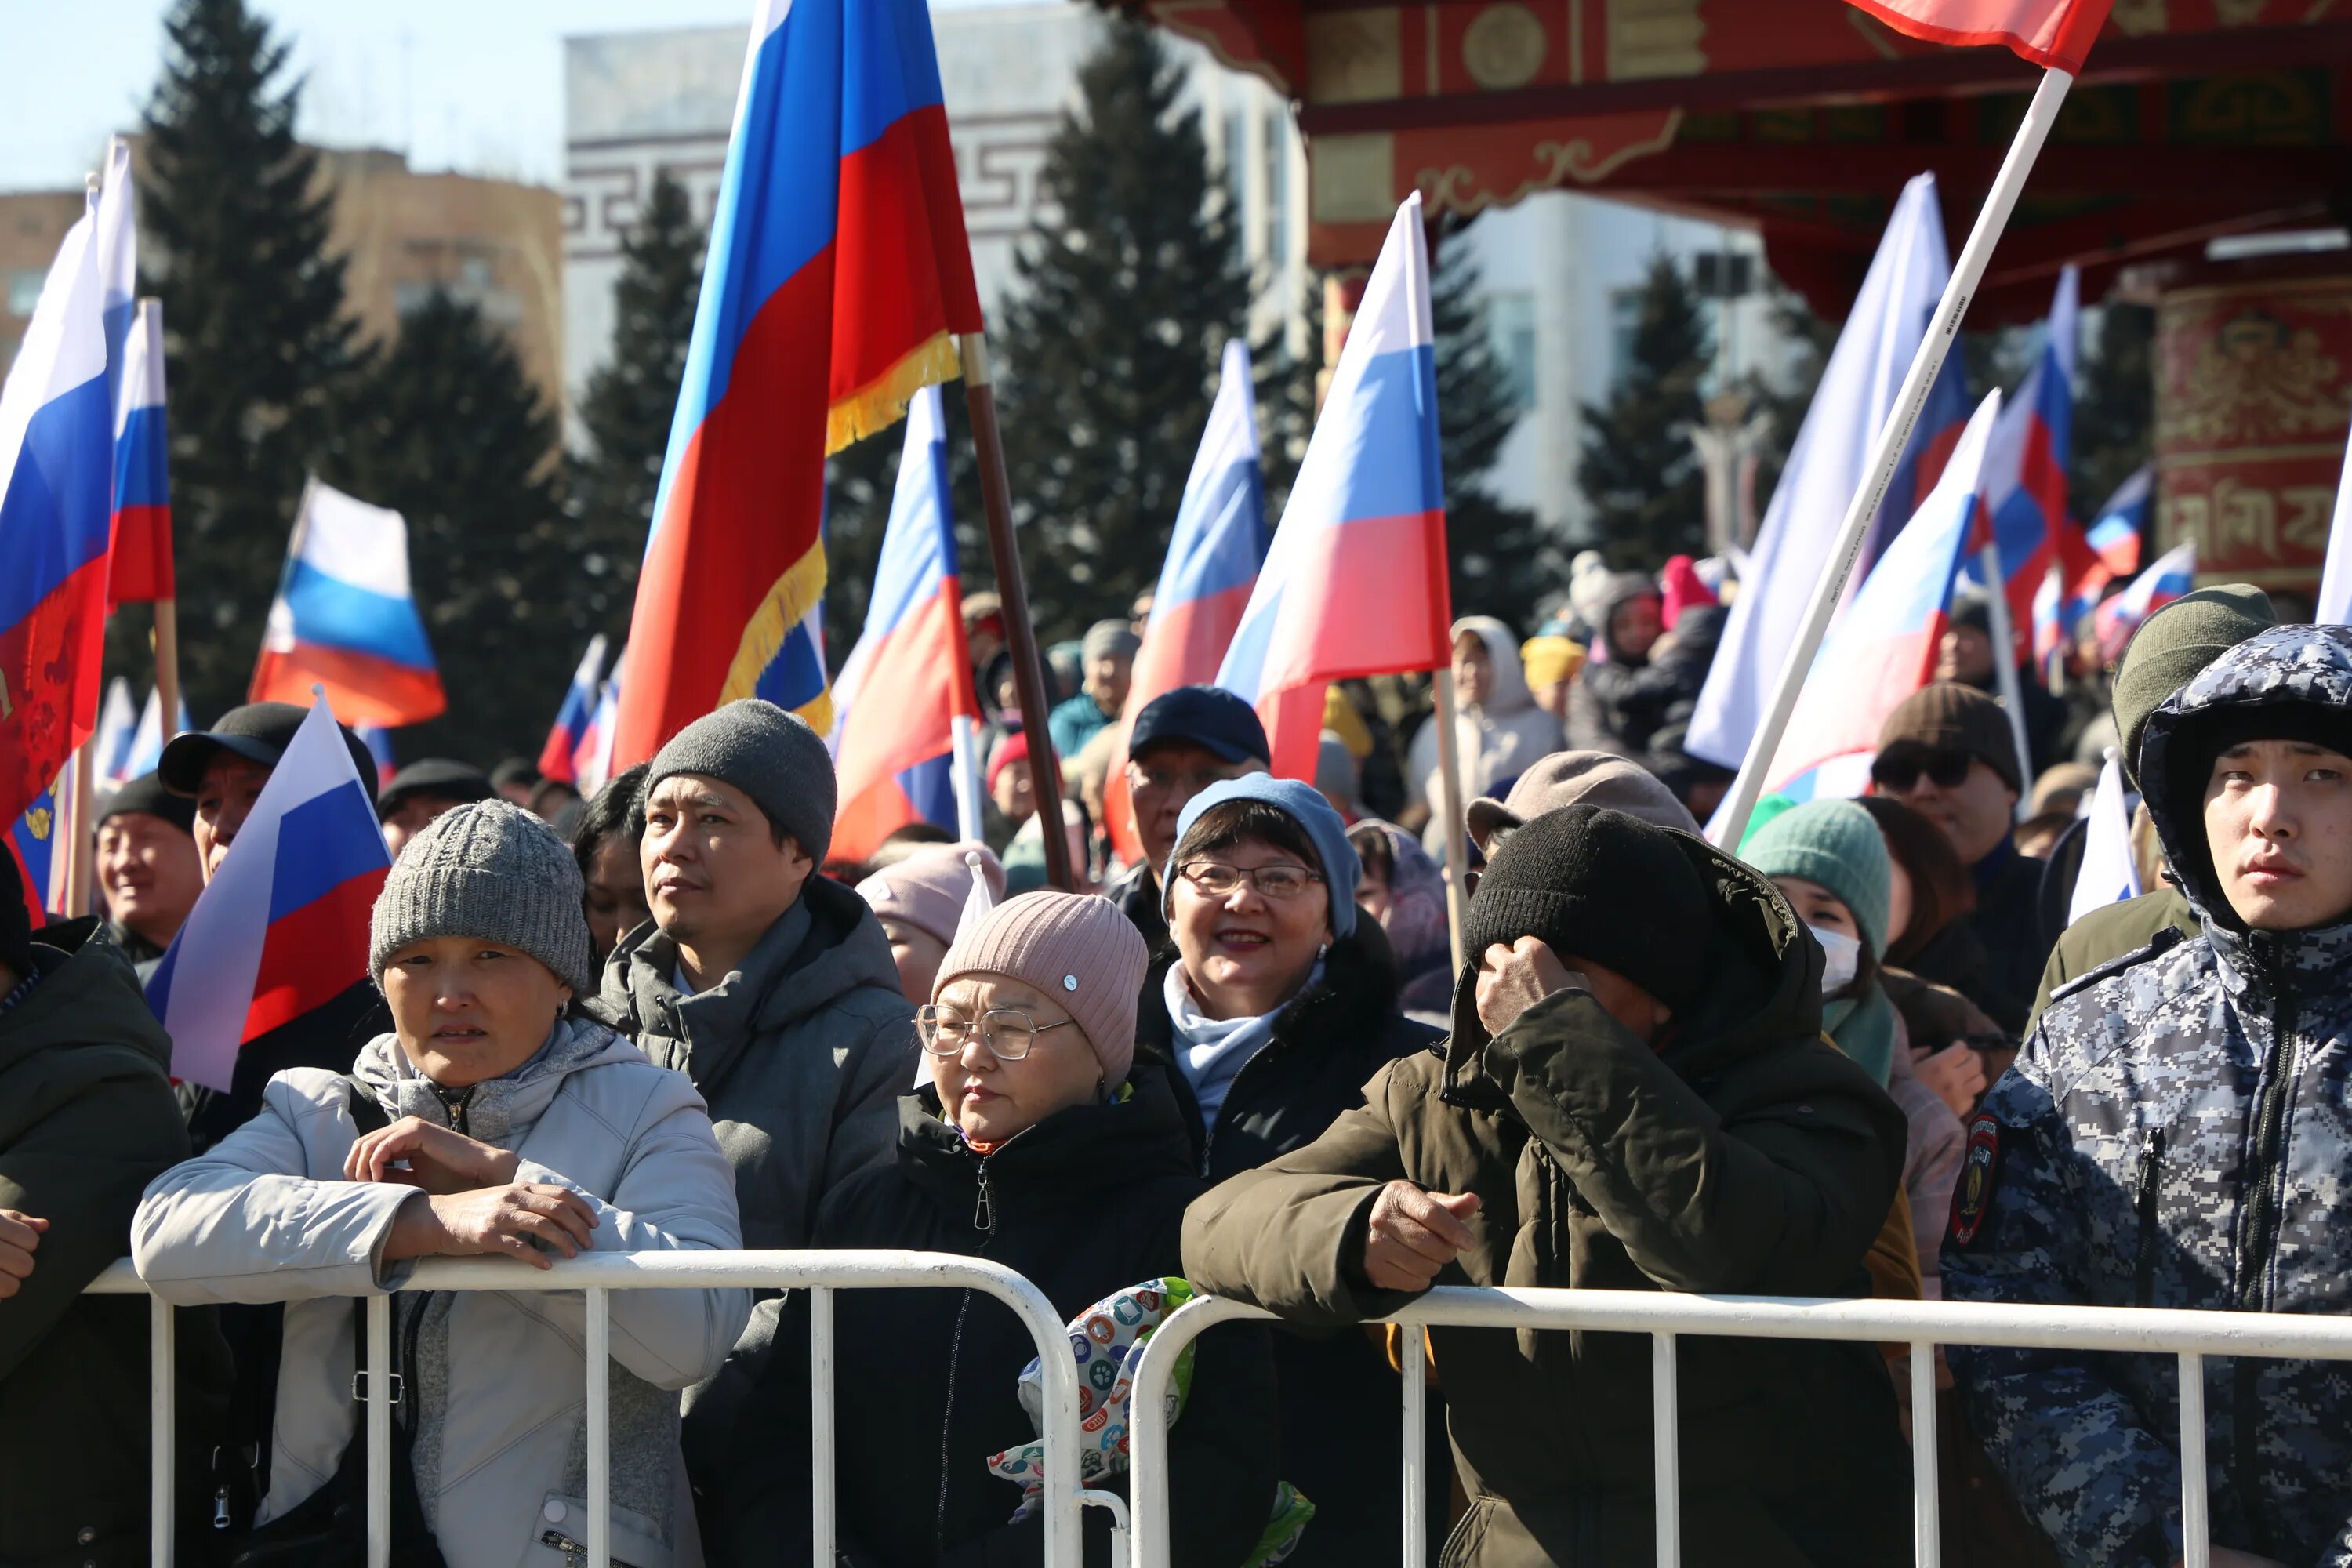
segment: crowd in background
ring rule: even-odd
[[[2206,588],[2154,614],[2126,647],[2071,649],[2056,675],[2021,662],[2022,760],[1983,602],[1955,606],[1934,680],[1885,720],[1862,800],[1767,798],[1737,846],[1702,837],[1734,775],[1685,743],[1736,584],[1716,563],[1676,559],[1657,579],[1580,562],[1562,611],[1531,634],[1473,615],[1454,628],[1466,861],[1453,865],[1427,699],[1399,681],[1334,686],[1314,779],[1275,780],[1258,715],[1230,693],[1185,686],[1127,712],[1145,603],[1047,652],[1064,799],[1041,801],[995,602],[964,605],[987,725],[984,843],[914,824],[861,865],[830,859],[835,773],[822,736],[758,700],[722,707],[584,800],[520,763],[412,763],[373,794],[394,865],[371,913],[367,978],[247,1044],[225,1092],[173,1085],[170,1041],[138,993],[241,827],[303,714],[257,703],[179,737],[97,816],[102,920],[29,928],[0,887],[0,1564],[144,1560],[145,1306],[79,1292],[122,1253],[180,1315],[183,1561],[340,1563],[355,1548],[360,1296],[395,1289],[395,1562],[572,1563],[587,1530],[578,1296],[400,1289],[424,1258],[902,1247],[992,1258],[1032,1279],[1074,1327],[1093,1486],[1124,1487],[1124,1352],[1194,1290],[1271,1307],[1285,1325],[1227,1324],[1202,1339],[1172,1433],[1176,1562],[1345,1565],[1397,1556],[1397,1339],[1364,1329],[1433,1282],[2302,1310],[2341,1308],[2352,873],[2352,636],[2290,622],[2255,588]],[[1912,1410],[1905,1347],[1693,1339],[1681,1349],[1685,1561],[1872,1565],[1909,1560],[1909,1428],[1941,1432],[1948,1562],[2171,1564],[2182,1550],[2170,1360],[1952,1349],[1934,1411]],[[614,1557],[637,1566],[806,1560],[811,1478],[807,1302],[795,1293],[620,1292],[612,1302]],[[985,1296],[887,1291],[835,1319],[841,1563],[995,1564],[1038,1559],[1027,1331]],[[1633,1336],[1431,1330],[1432,1550],[1485,1566],[1646,1562],[1654,1533],[1648,1342]],[[2325,1363],[2237,1362],[2209,1376],[2216,1562],[2336,1562],[2352,1534],[2352,1397]],[[2144,896],[2067,925],[2095,768],[2112,750],[2134,789]],[[1043,837],[1058,804],[1081,889],[1046,889]],[[1468,897],[1458,970],[1446,912],[1453,883]]]

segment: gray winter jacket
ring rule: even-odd
[[[404,1185],[343,1182],[342,1163],[356,1136],[344,1079],[319,1069],[293,1069],[269,1081],[260,1113],[203,1155],[171,1169],[150,1184],[132,1225],[132,1258],[156,1295],[174,1303],[286,1301],[270,1487],[259,1520],[284,1514],[330,1479],[355,1428],[352,1297],[400,1289],[414,1265],[380,1257],[398,1208],[419,1194]],[[585,1542],[584,1298],[573,1292],[461,1292],[406,1295],[394,1301],[395,1327],[416,1347],[407,1367],[418,1404],[413,1461],[427,1520],[449,1568],[565,1568],[564,1542]],[[637,1252],[731,1249],[740,1246],[731,1181],[699,1096],[681,1075],[651,1066],[630,1042],[593,1020],[566,1020],[517,1072],[478,1087],[468,1100],[465,1132],[520,1155],[517,1180],[572,1186],[596,1210],[593,1249]],[[682,1498],[677,1391],[716,1372],[750,1311],[748,1291],[618,1291],[610,1296],[614,1560],[646,1568],[698,1558]],[[391,1120],[415,1114],[448,1125],[446,1101],[385,1034],[363,1047],[352,1073]]]
[[[2168,927],[2144,948],[2059,986],[2011,1070],[1989,1094],[1973,1123],[1942,1258],[1947,1300],[2341,1314],[2352,1309],[2352,921],[2293,932],[2248,932],[2229,910],[2204,847],[2200,778],[2171,765],[2183,734],[2222,709],[2352,702],[2352,630],[2304,626],[2271,629],[2232,648],[2165,702],[2146,728],[2139,770],[2155,825],[2201,921],[2199,936]],[[2070,1563],[2168,1565],[2181,1554],[2177,1358],[1953,1346],[1948,1354],[1977,1429],[2032,1518]],[[2204,1374],[2212,1541],[2294,1564],[2352,1563],[2352,1370],[2338,1363],[2208,1358]]]

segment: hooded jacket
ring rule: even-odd
[[[2143,948],[2057,989],[2011,1072],[1989,1094],[1975,1122],[1942,1256],[1948,1300],[2341,1314],[2352,1300],[2352,921],[2294,932],[2248,931],[2229,907],[2205,853],[2201,805],[2172,774],[2185,731],[2224,710],[2352,704],[2352,631],[2288,626],[2257,635],[2224,654],[2162,704],[2147,723],[2138,768],[2154,823],[2200,924],[2193,938],[2167,927]],[[1954,1346],[1948,1353],[1976,1426],[2031,1515],[2069,1563],[2168,1565],[2181,1552],[2176,1358]],[[2212,1540],[2295,1564],[2352,1561],[2352,1388],[2340,1363],[2209,1358],[2204,1384]]]
[[[1570,689],[1566,728],[1569,749],[1604,752],[1638,760],[1648,752],[1658,731],[1688,716],[1721,636],[1721,611],[1659,640],[1649,653],[1636,658],[1619,649],[1607,629],[1618,608],[1633,598],[1658,594],[1649,580],[1637,574],[1621,574],[1602,609],[1598,637],[1609,657],[1587,664]]]
[[[1506,624],[1491,617],[1473,616],[1454,623],[1453,635],[1475,634],[1488,652],[1491,689],[1481,704],[1463,707],[1455,715],[1465,800],[1482,795],[1503,796],[1516,779],[1538,759],[1562,748],[1564,735],[1559,721],[1535,705],[1524,674],[1517,640]],[[1413,789],[1434,810],[1440,809],[1438,722],[1433,714],[1415,734],[1409,750],[1408,767]]]
[[[418,1194],[404,1184],[344,1182],[343,1162],[356,1138],[345,1078],[307,1068],[271,1080],[260,1113],[210,1151],[152,1182],[132,1224],[132,1258],[156,1295],[172,1303],[286,1301],[269,1489],[257,1521],[279,1518],[331,1479],[356,1427],[352,1297],[401,1289],[414,1265],[381,1258],[397,1210]],[[572,1292],[404,1294],[394,1305],[413,1400],[396,1414],[415,1425],[412,1460],[427,1518],[448,1568],[567,1568],[585,1537],[585,1298]],[[630,1042],[597,1022],[564,1019],[524,1066],[467,1098],[460,1131],[520,1155],[516,1181],[568,1185],[594,1209],[593,1250],[677,1252],[739,1248],[732,1183],[699,1097],[682,1075],[651,1066]],[[613,1557],[635,1568],[667,1568],[685,1530],[676,1392],[716,1372],[751,1308],[746,1290],[620,1290],[610,1293]],[[452,1106],[385,1034],[363,1049],[352,1076],[390,1121],[412,1115],[451,1125]]]
[[[1472,1247],[1440,1276],[1440,1283],[1847,1297],[1867,1291],[1864,1260],[1894,1204],[1903,1166],[1903,1113],[1820,1033],[1822,955],[1770,881],[1693,836],[1675,835],[1711,890],[1710,929],[1680,934],[1711,984],[1654,1047],[1627,1032],[1580,989],[1547,997],[1492,1039],[1476,1019],[1474,971],[1459,977],[1450,1041],[1388,1066],[1317,1142],[1215,1187],[1187,1213],[1184,1258],[1194,1284],[1313,1325],[1377,1320],[1412,1298],[1370,1288],[1360,1269],[1370,1209],[1387,1181],[1481,1196]],[[1889,1379],[1871,1345],[1685,1339],[1680,1346],[1684,1561],[1689,1564],[1882,1564],[1909,1560],[1907,1469]],[[1646,1563],[1653,1547],[1651,1345],[1638,1336],[1436,1329],[1430,1332],[1448,1402],[1457,1472],[1474,1501],[1440,1561],[1491,1568]]]
[[[71,954],[37,941],[31,949],[37,980],[17,1004],[0,1012],[0,1206],[49,1220],[31,1274],[0,1307],[0,1468],[9,1501],[0,1520],[0,1563],[15,1568],[143,1564],[148,1552],[149,1308],[136,1297],[85,1297],[83,1289],[127,1249],[132,1212],[147,1182],[187,1154],[187,1134],[167,1078],[171,1042],[141,996],[129,959],[110,944],[89,941]],[[225,1348],[208,1317],[184,1317],[178,1340],[182,1429],[200,1431],[224,1403],[229,1374]],[[202,1491],[201,1442],[182,1442],[183,1492]]]
[[[1064,1108],[982,1158],[941,1119],[936,1089],[899,1099],[895,1157],[855,1175],[822,1205],[814,1244],[825,1248],[909,1248],[984,1258],[1008,1266],[1038,1286],[1065,1321],[1118,1289],[1179,1272],[1181,1213],[1202,1189],[1164,1065],[1140,1057],[1123,1100]],[[989,1458],[1038,1435],[1017,1398],[1017,1379],[1037,1354],[1036,1342],[1011,1310],[981,1292],[929,1289],[835,1299],[837,1550],[843,1568],[1035,1564],[1043,1560],[1040,1526],[1010,1523],[1021,1492],[988,1471]],[[1192,1568],[1238,1568],[1268,1521],[1276,1490],[1274,1372],[1263,1327],[1215,1330],[1200,1342],[1189,1403],[1171,1430],[1177,1560]],[[742,1408],[761,1413],[725,1440],[724,1527],[709,1531],[705,1548],[715,1567],[808,1562],[808,1320],[796,1292],[766,1374],[772,1387]],[[1087,1563],[1108,1562],[1108,1514],[1087,1510]]]

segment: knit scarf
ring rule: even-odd
[[[1193,1094],[1205,1128],[1214,1128],[1227,1092],[1242,1068],[1271,1041],[1279,1009],[1263,1015],[1228,1019],[1212,1019],[1202,1012],[1190,989],[1181,963],[1169,965],[1162,987],[1172,1030],[1175,1062]],[[1301,990],[1312,987],[1323,979],[1324,964],[1318,960]]]
[[[1893,1067],[1896,1014],[1884,989],[1874,981],[1859,996],[1843,996],[1825,1001],[1822,1011],[1822,1027],[1840,1049],[1870,1074],[1883,1089],[1888,1085]]]

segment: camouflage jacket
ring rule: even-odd
[[[2200,716],[2227,706],[2352,701],[2352,631],[2294,626],[2264,633],[2231,650],[2168,700],[2149,723],[2139,768],[2158,828],[2200,916],[2201,935],[2166,930],[2146,947],[2063,986],[1974,1123],[1944,1247],[1943,1288],[1948,1300],[2327,1313],[2352,1311],[2352,922],[2284,934],[2237,930],[2202,847],[2201,787],[2168,776],[2168,750]],[[2180,1552],[2177,1358],[1956,1346],[1948,1354],[1978,1429],[2025,1508],[2070,1563],[2169,1565]],[[2293,1563],[2352,1564],[2352,1363],[2210,1358],[2204,1367],[2212,1540]]]

